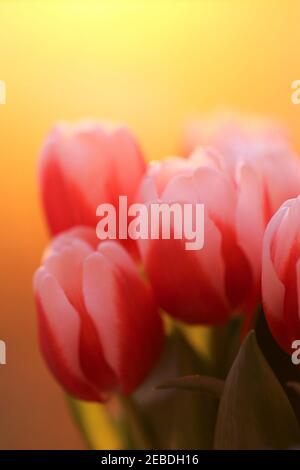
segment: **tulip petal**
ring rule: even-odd
[[[55,139],[59,131],[55,129],[49,137],[42,151],[40,160],[39,173],[39,182],[42,201],[46,215],[50,231],[54,235],[73,226],[74,222],[74,206],[65,177],[63,168],[62,168],[59,155],[59,146]],[[76,199],[76,204],[79,202]]]
[[[173,178],[167,186],[162,195],[162,200],[170,203],[175,200],[179,200],[191,203],[203,203],[211,218],[217,223],[222,222],[227,224],[234,220],[235,196],[233,188],[230,183],[229,179],[221,172],[211,168],[205,167],[200,167],[195,169],[191,175],[180,175]]]
[[[81,223],[89,226],[89,216],[95,217],[96,209],[99,203],[106,200],[111,183],[109,179],[111,175],[110,148],[109,144],[110,134],[106,129],[95,122],[83,122],[73,126],[67,126],[63,131],[64,134],[60,142],[59,155],[60,162],[66,179],[69,185],[70,195],[77,186],[78,193],[73,196],[84,196],[86,203],[91,205],[90,213],[82,214],[84,218]]]
[[[238,179],[238,189],[236,217],[237,237],[238,243],[248,258],[251,265],[254,281],[257,286],[260,282],[261,270],[262,243],[265,227],[264,196],[263,185],[258,175],[252,167],[246,164],[241,164],[238,169],[237,179]]]
[[[262,296],[264,309],[268,323],[273,334],[283,349],[286,349],[289,341],[285,331],[284,318],[283,320],[282,313],[284,304],[285,288],[278,276],[274,266],[272,250],[272,246],[277,229],[286,212],[287,208],[283,206],[276,213],[271,220],[268,225],[265,232],[263,244],[262,282]]]
[[[287,146],[276,147],[275,145],[273,149],[267,147],[262,155],[263,157],[260,161],[260,170],[264,177],[269,200],[271,213],[270,216],[278,209],[285,200],[296,197],[300,192],[300,164],[299,160],[291,151]]]
[[[141,151],[132,135],[126,127],[120,127],[114,131],[111,135],[110,149],[112,170],[110,183],[112,186],[116,185],[115,197],[122,195],[127,195],[130,203],[134,200],[139,185],[142,177],[146,170],[146,164],[143,158]]]
[[[70,303],[79,311],[82,309],[83,302],[81,290],[82,280],[82,273],[83,263],[86,257],[93,252],[92,247],[79,239],[65,240],[65,244],[61,241],[57,241],[54,250],[51,255],[45,259],[44,264],[46,271],[53,275],[65,293]]]
[[[70,393],[81,399],[88,400],[98,400],[102,398],[99,394],[86,379],[81,369],[79,357],[79,344],[80,322],[79,314],[69,302],[64,294],[62,289],[52,275],[47,273],[44,268],[40,268],[35,274],[34,283],[35,294],[37,302],[39,326],[39,335],[41,348],[44,355],[51,370],[58,380],[66,389]]]
[[[190,174],[193,168],[190,168],[188,161],[182,158],[178,157],[172,157],[174,158],[169,158],[161,162],[156,162],[151,164],[148,170],[148,176],[153,182],[156,188],[157,196],[160,197],[168,184],[174,176],[186,174]]]
[[[134,390],[142,381],[158,359],[161,350],[163,335],[161,320],[155,307],[149,289],[140,278],[129,256],[120,245],[114,242],[105,242],[100,245],[99,252],[88,257],[84,265],[83,286],[84,297],[87,310],[96,327],[102,344],[105,357],[108,363],[118,377],[122,391],[127,394]]]
[[[213,223],[206,217],[205,224],[205,242],[203,250],[185,251],[184,240],[167,239],[151,240],[143,245],[142,255],[146,271],[149,277],[159,304],[169,313],[173,316],[188,323],[219,323],[225,321],[228,317],[230,310],[225,298],[225,280],[224,265],[221,253],[221,240],[220,233]]]
[[[283,282],[284,275],[290,256],[293,246],[297,243],[297,239],[299,236],[300,212],[300,198],[296,198],[298,199],[286,201],[282,207],[286,208],[285,213],[283,216],[277,229],[274,243],[276,247],[274,250],[274,266],[279,277]]]
[[[71,245],[74,240],[80,240],[85,243],[89,245],[92,249],[96,249],[99,243],[99,239],[97,238],[95,229],[89,227],[83,226],[76,226],[67,231],[63,232],[54,238],[52,239],[50,247],[46,252],[45,258],[55,252],[60,252],[63,247],[64,249],[67,245]]]
[[[141,179],[145,171],[145,163],[133,137],[127,128],[109,129],[95,122],[81,122],[73,126],[62,124],[56,127],[50,134],[41,152],[39,176],[42,198],[50,230],[55,234],[77,225],[97,226],[96,209],[100,203],[110,203],[117,206],[119,195],[127,195],[131,203],[134,197]]]
[[[94,325],[86,310],[82,292],[82,286],[83,264],[86,258],[94,252],[89,244],[78,238],[73,238],[73,230],[66,234],[62,234],[57,237],[53,244],[55,247],[49,250],[53,253],[45,259],[44,264],[45,269],[48,273],[52,274],[64,292],[68,300],[78,313],[81,321],[80,338],[80,357],[82,369],[86,376],[97,388],[103,392],[109,391],[115,387],[116,383],[116,379],[114,374],[104,359],[101,343]]]
[[[173,178],[163,193],[163,200],[170,202],[177,196],[180,200],[195,204],[196,203],[203,203],[205,210],[213,221],[221,234],[221,247],[225,268],[225,284],[228,297],[232,307],[234,310],[244,300],[251,288],[252,278],[249,263],[242,249],[238,246],[235,232],[233,227],[235,214],[236,200],[233,186],[230,180],[222,172],[209,168],[202,167],[195,170],[192,176],[180,176]],[[211,266],[207,266],[207,274],[209,277],[211,272],[215,273]],[[205,237],[205,244],[207,244],[207,237]],[[203,252],[205,252],[206,246],[204,246]]]

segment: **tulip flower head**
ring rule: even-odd
[[[163,331],[162,322],[153,299],[150,287],[141,278],[134,262],[124,248],[116,242],[103,242],[98,246],[94,230],[84,227],[78,227],[55,237],[45,255],[42,266],[37,270],[34,279],[34,291],[38,312],[40,345],[45,358],[50,368],[58,380],[69,393],[81,399],[89,400],[104,401],[116,390],[126,394],[133,392],[145,378],[159,358],[163,342]]]
[[[266,223],[285,200],[297,196],[300,191],[300,165],[299,160],[296,156],[288,138],[281,126],[271,120],[250,116],[246,116],[229,113],[211,115],[191,123],[187,128],[184,143],[184,152],[188,155],[200,147],[213,147],[219,154],[215,154],[215,158],[226,170],[235,179],[241,165],[249,167],[259,181],[263,189]]]
[[[250,233],[247,229],[249,221],[243,221],[243,211],[247,206],[247,199],[239,193],[227,173],[216,167],[210,157],[204,153],[200,160],[194,156],[189,159],[173,158],[154,165],[150,168],[141,186],[140,197],[144,202],[160,201],[170,204],[176,202],[183,203],[204,204],[204,247],[198,251],[185,251],[183,240],[141,240],[140,245],[141,257],[159,303],[168,313],[179,319],[189,323],[203,323],[207,324],[222,323],[234,314],[245,302],[249,302],[257,285],[259,268],[256,264],[257,255],[248,256],[250,246],[258,250],[260,241],[255,239],[256,235],[254,230]],[[250,187],[251,183],[251,175],[244,173],[243,177]],[[258,235],[262,230],[259,220],[252,220],[256,225]],[[212,164],[203,164],[204,157]]]
[[[84,225],[95,228],[97,222],[96,211],[99,204],[108,203],[118,206],[118,198],[120,194],[127,196],[129,203],[133,202],[136,192],[146,168],[142,154],[135,139],[129,130],[124,127],[109,127],[93,122],[81,122],[75,125],[61,124],[56,126],[49,135],[41,152],[39,168],[39,179],[42,201],[50,232],[54,235],[75,226]]]

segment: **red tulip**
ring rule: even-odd
[[[211,146],[221,154],[216,159],[221,158],[222,164],[232,177],[235,178],[241,164],[246,165],[256,174],[256,178],[261,180],[264,192],[265,210],[267,222],[285,200],[297,196],[300,192],[300,165],[284,131],[277,123],[269,120],[255,117],[230,114],[216,114],[201,120],[196,121],[188,126],[184,144],[185,152],[187,156],[199,146]]]
[[[42,200],[51,234],[57,234],[76,225],[84,225],[96,228],[97,221],[96,212],[98,205],[105,203],[111,203],[117,207],[119,195],[128,196],[128,204],[133,202],[135,194],[146,167],[143,157],[134,138],[128,129],[121,127],[109,129],[94,122],[85,122],[73,126],[62,124],[55,127],[48,137],[41,152],[39,176]]]
[[[38,312],[40,345],[45,358],[51,370],[57,379],[69,393],[81,399],[103,401],[107,399],[113,392],[118,390],[125,394],[132,393],[145,378],[159,358],[163,341],[162,321],[155,306],[150,288],[141,278],[135,264],[127,252],[116,242],[108,241],[102,243],[97,247],[94,231],[88,228],[76,228],[55,237],[44,257],[43,264],[37,271],[34,278],[34,289]]]
[[[287,352],[292,352],[292,341],[300,339],[300,308],[299,297],[300,273],[300,196],[284,203],[272,218],[266,230],[264,238],[262,274],[262,293],[263,305],[266,318],[272,333],[274,337],[282,348]]]
[[[264,223],[262,211],[262,194],[251,169],[241,166],[238,178],[241,188],[215,163],[213,153],[202,152],[188,159],[175,158],[157,164],[151,167],[141,187],[141,200],[148,202],[164,202],[170,204],[175,202],[204,204],[205,217],[204,224],[204,246],[201,250],[189,251],[185,250],[185,240],[170,239],[144,240],[140,242],[141,256],[159,304],[171,315],[185,322],[211,324],[224,322],[243,309],[253,309],[259,289],[260,273],[260,252]]]

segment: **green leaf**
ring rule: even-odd
[[[243,343],[226,380],[223,394],[220,402],[215,433],[215,448],[235,450],[246,449],[284,449],[300,443],[300,432],[294,412],[282,387],[259,349],[254,332],[250,332]]]
[[[168,389],[174,389],[199,392],[202,392],[212,396],[216,398],[220,398],[222,394],[224,387],[224,381],[213,377],[202,375],[192,375],[181,377],[171,380],[164,382],[156,388],[161,390]]]
[[[242,316],[235,318],[223,325],[217,325],[211,328],[209,346],[211,354],[212,364],[212,375],[224,379],[227,375],[238,352],[241,341],[242,320]]]
[[[129,449],[142,449],[140,450],[152,449],[155,447],[155,443],[151,426],[148,421],[147,416],[133,398],[129,396],[126,397],[121,394],[117,396],[117,400],[120,407],[117,420],[120,432],[123,436],[123,442],[126,442],[126,447]]]

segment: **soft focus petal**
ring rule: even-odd
[[[204,246],[201,250],[191,251],[185,250],[184,242],[173,240],[140,240],[139,246],[142,259],[145,265],[145,269],[151,281],[158,302],[168,313],[184,321],[195,323],[215,323],[224,321],[247,300],[253,290],[254,275],[250,260],[239,243],[236,222],[238,199],[238,194],[232,179],[216,164],[201,166],[205,161],[204,154],[198,158],[182,160],[181,166],[175,158],[173,171],[171,170],[172,160],[163,162],[155,168],[155,178],[151,169],[142,184],[142,194],[149,206],[154,202],[171,204],[175,203],[204,204],[205,217],[204,230]],[[164,188],[158,197],[157,181],[164,181]],[[167,178],[160,178],[158,172],[165,174],[164,165],[168,165]],[[208,154],[207,159],[212,157]]]
[[[39,177],[42,200],[51,233],[55,234],[77,225],[84,225],[95,227],[97,222],[96,209],[102,203],[118,204],[118,198],[121,194],[129,197],[129,204],[133,199],[145,170],[145,162],[134,138],[128,129],[121,127],[108,129],[108,128],[95,122],[81,122],[73,126],[62,124],[56,127],[50,134],[41,152],[39,171]]]
[[[66,389],[70,393],[78,398],[88,400],[99,400],[99,393],[89,384],[84,375],[80,366],[79,347],[80,318],[78,313],[69,302],[64,294],[62,289],[52,275],[46,273],[45,268],[40,268],[37,272],[34,279],[34,288],[38,311],[40,345],[43,353],[51,370],[58,380]]]
[[[269,223],[264,235],[263,252],[262,277],[262,293],[263,305],[267,321],[274,336],[281,346],[285,349],[289,347],[289,340],[286,332],[283,313],[285,291],[285,287],[278,276],[274,266],[274,238],[281,222],[288,208],[283,206],[273,217]]]
[[[104,401],[115,391],[120,390],[124,393],[130,393],[141,383],[159,358],[164,336],[162,322],[153,299],[152,293],[148,285],[141,279],[135,263],[124,248],[115,242],[103,242],[95,252],[94,245],[95,240],[90,229],[80,227],[64,233],[54,239],[44,258],[43,267],[38,270],[35,276],[34,288],[38,306],[41,344],[42,350],[51,369],[61,383],[70,393],[82,398]]]
[[[230,313],[230,309],[225,299],[224,290],[224,267],[221,252],[221,237],[213,223],[208,221],[205,227],[205,249],[198,251],[186,251],[182,240],[151,240],[143,251],[143,259],[146,271],[149,277],[159,304],[170,314],[180,320],[190,323],[201,323],[205,324],[222,323],[227,319]]]
[[[268,205],[268,220],[285,200],[297,196],[300,192],[300,162],[289,142],[287,134],[279,124],[270,120],[255,116],[230,113],[215,113],[193,122],[187,128],[184,141],[185,153],[188,155],[200,146],[211,146],[219,152],[219,161],[223,168],[234,178],[236,171],[241,162],[251,166],[262,178],[265,195]]]
[[[151,292],[140,278],[138,272],[129,256],[118,244],[111,242],[105,242],[99,247],[99,252],[89,257],[85,262],[84,271],[83,287],[85,302],[89,313],[95,324],[102,343],[105,356],[107,361],[118,377],[122,391],[127,394],[134,390],[142,381],[156,362],[161,351],[163,336],[162,323],[153,301]]]
[[[238,188],[236,215],[237,239],[239,245],[246,255],[251,265],[254,282],[257,286],[260,282],[261,266],[262,244],[266,222],[265,209],[264,211],[265,204],[263,186],[260,176],[256,173],[252,167],[246,164],[241,164],[238,170],[237,178],[239,183]]]

